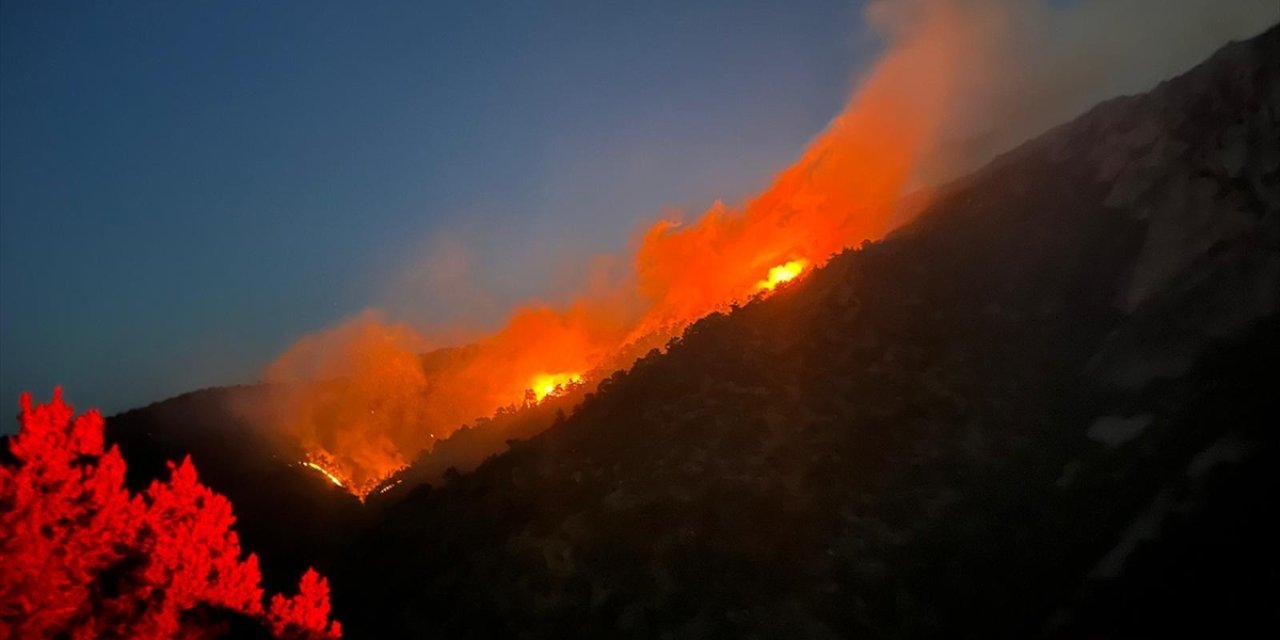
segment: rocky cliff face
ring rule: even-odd
[[[1099,168],[1099,178],[1112,184],[1104,204],[1146,225],[1142,247],[1118,296],[1118,306],[1134,318],[1129,327],[1122,328],[1097,371],[1123,384],[1136,387],[1159,375],[1183,373],[1200,350],[1212,340],[1237,333],[1257,319],[1275,313],[1280,292],[1280,233],[1275,213],[1280,207],[1280,58],[1274,30],[1255,42],[1230,45],[1195,72],[1158,88],[1148,95],[1124,101],[1097,113],[1092,132],[1075,126],[1064,134],[1098,137],[1089,157]],[[1127,360],[1119,355],[1126,347],[1133,350]],[[1144,323],[1160,334],[1142,333]]]

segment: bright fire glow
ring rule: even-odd
[[[317,463],[309,461],[303,461],[302,465],[315,470],[322,474],[331,482],[336,486],[343,488],[344,484],[336,475]]]
[[[539,402],[549,396],[556,395],[572,385],[581,383],[583,379],[580,373],[543,373],[535,376],[530,380],[530,387]]]
[[[794,279],[804,270],[809,261],[802,259],[796,259],[774,267],[769,270],[767,278],[758,282],[756,287],[760,290],[771,290],[780,284]]]

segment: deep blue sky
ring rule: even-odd
[[[674,206],[697,211],[718,196],[733,201],[754,192],[792,159],[838,110],[879,44],[860,25],[859,3],[842,0],[771,2],[316,2],[4,2],[0,7],[0,401],[14,408],[22,388],[46,397],[58,382],[78,406],[117,411],[204,386],[254,380],[261,366],[296,338],[372,306],[387,306],[392,284],[444,238],[467,247],[479,263],[476,277],[501,305],[548,290],[574,258],[623,248],[639,224]],[[434,321],[450,315],[425,299],[414,304]]]

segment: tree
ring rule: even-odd
[[[124,485],[126,463],[115,445],[104,451],[103,420],[96,410],[75,417],[57,389],[51,403],[32,406],[29,393],[22,396],[19,433],[8,440],[10,461],[0,466],[0,601],[0,638],[213,638],[224,630],[218,623],[231,615],[248,616],[280,638],[320,639],[341,637],[340,624],[329,621],[328,583],[311,569],[304,574],[297,597],[274,596],[265,610],[256,555],[242,559],[230,501],[200,483],[190,457],[171,467],[170,480],[154,482],[144,493],[133,495]]]

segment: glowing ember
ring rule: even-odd
[[[581,383],[583,379],[580,373],[563,373],[547,374],[537,374],[531,379],[529,387],[534,393],[539,402],[549,396],[557,395],[569,386]]]
[[[337,487],[345,488],[344,483],[334,474],[317,463],[309,461],[303,461],[302,465],[315,470],[322,474]]]
[[[771,268],[768,273],[767,279],[758,282],[756,287],[760,290],[771,290],[780,284],[794,279],[808,266],[808,261],[803,259],[796,259]]]

